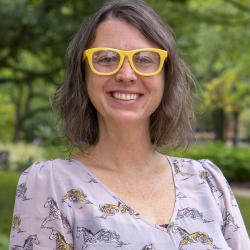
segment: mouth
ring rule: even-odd
[[[135,93],[131,93],[115,92],[110,92],[111,96],[115,99],[125,101],[137,100],[141,95],[142,97],[142,94]]]

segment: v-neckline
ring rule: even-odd
[[[164,155],[166,160],[167,160],[171,168],[172,178],[174,184],[175,192],[175,198],[173,211],[169,221],[169,223],[161,224],[163,225],[156,224],[145,218],[138,212],[135,210],[122,199],[114,192],[98,177],[93,172],[86,164],[79,160],[72,158],[72,159],[75,163],[81,167],[83,167],[88,174],[99,183],[106,192],[114,199],[118,202],[120,202],[124,204],[132,210],[134,211],[134,214],[137,214],[139,219],[152,227],[157,228],[161,230],[167,230],[168,232],[169,226],[171,226],[174,222],[177,214],[178,208],[178,202],[177,195],[179,188],[178,182],[174,174],[174,166],[170,156]],[[165,226],[166,224],[166,227],[162,227]]]

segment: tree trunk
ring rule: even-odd
[[[18,86],[16,95],[12,95],[13,102],[15,105],[15,123],[14,130],[13,141],[16,142],[24,138],[21,138],[21,134],[23,131],[24,122],[28,119],[27,114],[28,114],[30,110],[31,102],[33,95],[33,91],[31,82],[26,82],[26,84],[19,84]]]
[[[213,112],[214,129],[215,135],[215,140],[223,141],[224,143],[225,139],[224,131],[225,125],[225,117],[224,110],[222,109],[218,109]]]
[[[233,119],[234,123],[233,134],[233,145],[235,148],[238,144],[238,135],[239,119],[239,113],[240,112],[237,111],[233,112]]]
[[[22,98],[24,94],[23,87],[23,85],[21,84],[19,84],[16,89],[16,93],[14,90],[11,95],[11,96],[15,109],[15,122],[14,127],[13,142],[17,142],[21,139],[20,136],[21,136],[22,124],[20,123],[21,115],[21,108]]]
[[[13,142],[18,142],[21,138],[22,124],[18,121],[20,120],[16,120],[14,128]]]

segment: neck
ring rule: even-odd
[[[151,144],[149,131],[148,124],[143,123],[139,126],[132,126],[132,125],[124,127],[118,127],[116,123],[108,126],[100,126],[100,130],[98,143],[87,150],[84,155],[85,160],[89,160],[94,161],[93,165],[97,166],[101,166],[103,168],[121,173],[132,172],[136,172],[140,173],[142,171],[146,172],[150,170],[148,166],[152,167],[152,163],[159,155],[156,151],[155,146]]]

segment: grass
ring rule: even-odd
[[[0,235],[4,234],[5,235],[9,235],[10,230],[10,226],[12,218],[12,214],[14,205],[16,188],[17,183],[19,175],[18,173],[14,172],[10,172],[4,173],[6,172],[0,172]]]
[[[0,233],[0,249],[3,250],[8,250],[8,237],[5,235],[1,235]]]
[[[250,235],[250,208],[249,210],[250,202],[250,198],[236,197],[237,201],[241,211],[246,227],[247,227],[248,235]]]

